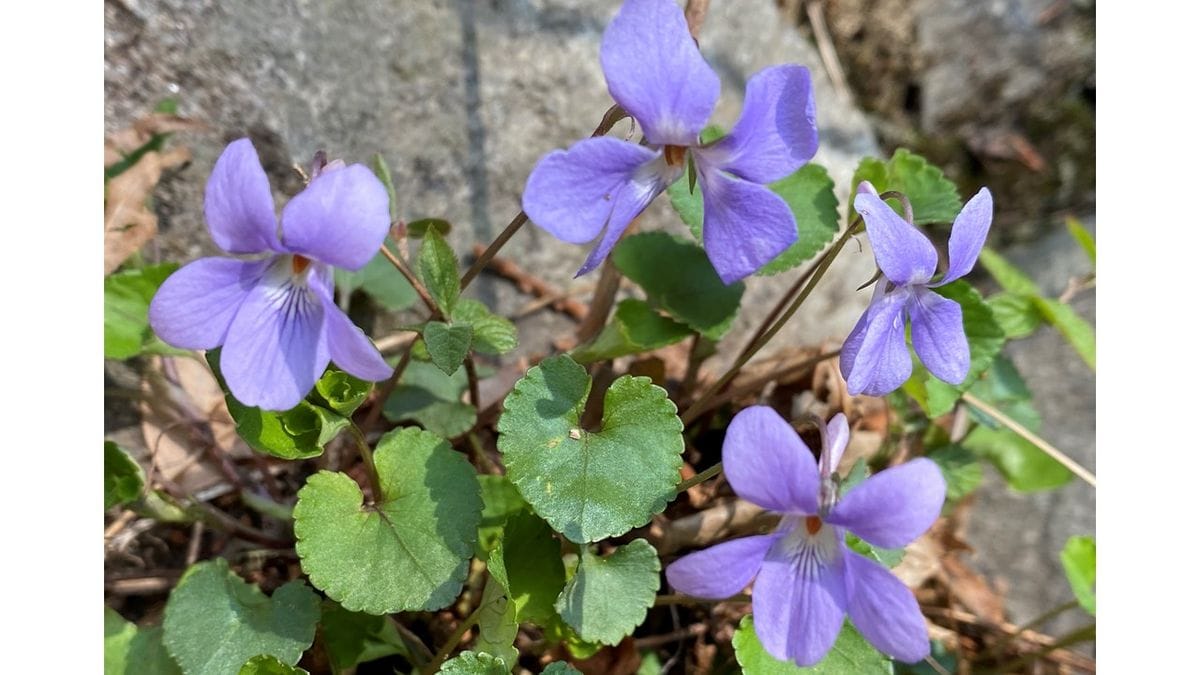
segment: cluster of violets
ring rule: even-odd
[[[545,155],[530,173],[522,204],[533,222],[563,241],[581,244],[600,238],[577,274],[589,273],[605,259],[631,221],[692,166],[704,203],[703,242],[709,259],[725,284],[755,273],[798,239],[792,210],[765,185],[791,174],[812,158],[818,146],[810,72],[800,65],[767,67],[748,80],[741,117],[728,135],[708,145],[698,141],[719,95],[719,78],[703,59],[677,4],[671,0],[627,0],[602,37],[601,62],[611,96],[639,125],[645,138],[639,144],[608,137],[591,138]],[[361,270],[381,247],[390,225],[387,191],[367,167],[335,161],[315,164],[311,182],[276,215],[268,179],[249,139],[231,142],[216,163],[205,190],[205,215],[214,242],[225,252],[259,258],[206,257],[186,265],[165,281],[150,306],[150,324],[165,342],[187,350],[223,347],[219,364],[232,394],[242,403],[271,410],[289,410],[308,393],[331,361],[351,375],[370,381],[385,380],[392,372],[372,343],[332,300],[333,268]],[[846,530],[877,547],[905,546],[932,525],[943,503],[946,485],[934,463],[920,458],[874,475],[839,499],[835,471],[850,434],[840,413],[823,428],[820,463],[787,422],[769,408],[758,406],[741,411],[730,424],[723,451],[724,470],[736,494],[783,516],[774,533],[737,539],[681,558],[667,568],[668,581],[679,590],[701,598],[728,598],[756,578],[753,599],[756,631],[769,654],[806,666],[818,662],[832,647],[846,614],[871,644],[897,659],[914,663],[929,654],[925,625],[911,592],[882,566],[852,551],[844,543]],[[868,308],[844,342],[840,366],[851,394],[883,395],[897,389],[912,373],[905,328],[910,323],[914,352],[933,375],[954,385],[963,382],[970,364],[960,305],[930,290],[970,272],[986,238],[992,215],[991,196],[985,188],[968,202],[951,227],[948,268],[936,283],[938,254],[930,241],[863,182],[854,199],[882,274]]]

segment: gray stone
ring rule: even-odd
[[[966,539],[977,550],[973,562],[983,574],[1006,587],[1010,621],[1020,624],[1074,598],[1058,558],[1066,539],[1074,535],[1095,535],[1095,489],[1079,480],[1049,492],[1020,494],[1009,489],[1002,478],[988,466],[975,503]],[[1028,338],[1008,344],[1007,352],[1027,382],[1043,422],[1039,435],[1093,473],[1096,465],[1096,381],[1095,374],[1054,329],[1045,326]],[[1063,292],[1071,276],[1091,272],[1093,265],[1064,228],[1038,241],[1004,252],[1008,259],[1030,275],[1049,296]],[[1060,616],[1039,630],[1059,635],[1092,619],[1080,609]],[[1087,321],[1095,323],[1095,292],[1090,290],[1081,293],[1070,303]],[[1094,230],[1094,221],[1087,226]]]
[[[302,186],[289,166],[306,163],[316,149],[357,162],[381,151],[393,170],[402,219],[438,216],[455,223],[451,244],[465,258],[474,242],[488,243],[520,208],[520,195],[530,169],[541,155],[588,135],[611,103],[598,61],[600,36],[620,3],[559,0],[334,3],[286,0],[247,3],[171,0],[106,3],[105,122],[109,132],[125,126],[164,97],[176,97],[181,114],[205,121],[212,131],[179,139],[194,148],[193,164],[165,178],[155,197],[162,231],[150,254],[181,261],[216,252],[203,226],[202,197],[206,175],[226,142],[248,134],[255,142],[277,191],[292,194]],[[713,121],[728,126],[736,120],[746,79],[760,68],[779,63],[803,63],[813,70],[822,143],[816,160],[829,168],[843,196],[858,158],[877,150],[864,116],[834,95],[814,49],[767,3],[713,2],[701,39],[702,52],[722,78],[722,96]],[[871,255],[852,244],[804,310],[777,339],[777,344],[812,343],[846,335],[867,302],[867,293],[853,290],[873,272]],[[594,282],[598,274],[571,281],[589,248],[563,244],[535,226],[526,226],[502,252],[557,287]],[[750,279],[743,310],[729,340],[738,347],[792,278]],[[642,230],[685,231],[664,195],[639,220]],[[485,275],[471,290],[491,305],[501,300],[495,281]],[[554,335],[524,333],[544,352]],[[729,348],[715,359],[720,363],[733,357]],[[627,133],[630,124],[624,121],[614,133]],[[516,307],[498,303],[503,313]]]

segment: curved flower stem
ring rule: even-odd
[[[478,412],[480,408],[480,402],[479,381],[473,354],[468,354],[464,361],[464,365],[468,379],[469,402]]]
[[[397,269],[406,279],[414,289],[431,313],[431,318],[436,320],[443,316],[429,292],[404,261],[395,255],[385,245],[380,247],[380,251]]]
[[[694,486],[714,477],[722,471],[723,467],[723,463],[719,462],[714,465],[683,482],[676,488],[676,493],[681,493]]]
[[[365,467],[367,472],[373,495],[373,500],[377,502],[383,498],[383,494],[379,477],[373,458],[372,452],[362,431],[351,421],[349,428],[358,448]]]
[[[460,289],[465,290],[490,262],[504,245],[512,238],[528,219],[527,215],[522,209],[490,245],[477,258],[460,280]],[[592,133],[592,137],[604,135],[619,121],[629,115],[618,105],[614,105],[606,111],[600,123]]]
[[[477,624],[484,605],[480,605],[465,619],[459,625],[454,632],[438,651],[422,671],[422,675],[434,675],[461,641],[467,631]]]
[[[373,428],[380,418],[387,400],[398,385],[398,382],[410,360],[412,347],[415,342],[409,342],[403,352],[391,376],[384,385],[380,388],[374,404],[364,419],[363,426],[368,429]]]
[[[962,400],[972,406],[978,408],[988,415],[992,417],[1021,437],[1036,446],[1075,475],[1093,487],[1097,487],[1096,476],[1077,463],[1065,454],[999,410],[970,393],[965,391],[962,396]]]
[[[747,349],[738,358],[728,371],[695,402],[687,410],[681,417],[684,424],[690,424],[705,410],[709,400],[728,385],[746,363],[777,334],[803,303],[827,271],[833,261],[853,235],[857,233],[860,221],[856,220],[823,256],[820,262],[813,271],[807,284],[783,314]]]

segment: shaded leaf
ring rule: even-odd
[[[990,308],[979,293],[965,281],[959,280],[933,290],[941,295],[958,303],[962,309],[963,325],[969,347],[971,363],[965,379],[961,384],[953,385],[941,381],[923,369],[914,369],[915,376],[923,375],[927,399],[927,412],[930,418],[938,417],[951,411],[963,392],[969,389],[982,373],[986,371],[1005,343],[1005,331],[996,321]]]
[[[119,613],[106,606],[104,622],[104,675],[178,675],[181,671],[166,650],[162,642],[163,629],[159,626],[139,628],[134,624],[125,620]]]
[[[364,268],[354,272],[338,268],[334,270],[335,283],[344,292],[348,293],[361,288],[380,308],[394,312],[403,310],[412,306],[418,298],[416,291],[408,281],[394,266],[384,254],[378,252]],[[389,239],[383,243],[395,256],[400,254],[396,243]]]
[[[474,547],[482,505],[473,467],[442,438],[414,427],[392,430],[379,440],[374,455],[383,494],[366,506],[361,488],[347,474],[322,471],[309,477],[294,508],[296,545],[303,569],[315,586],[349,610],[376,614],[439,609],[454,600],[462,586]]]
[[[141,496],[145,478],[143,470],[133,458],[115,443],[110,441],[104,441],[104,506],[106,510],[115,505],[131,502]]]
[[[474,407],[462,402],[461,398],[468,385],[465,370],[459,370],[452,376],[448,376],[432,363],[413,359],[405,369],[398,386],[385,402],[384,417],[393,422],[414,421],[433,433],[449,438],[463,434],[474,426],[476,415]]]
[[[499,547],[493,550],[487,562],[490,573],[503,584],[516,612],[517,621],[545,624],[555,615],[554,604],[566,581],[565,569],[562,561],[559,541],[548,524],[529,511],[523,509],[507,519]]]
[[[433,230],[443,237],[448,236],[451,230],[451,223],[443,219],[437,218],[424,218],[412,222],[407,225],[407,230],[408,236],[415,238],[423,238],[429,230]]]
[[[423,239],[419,257],[419,267],[421,279],[444,316],[451,316],[459,296],[458,261],[453,251],[436,230],[430,230]]]
[[[1096,339],[1093,327],[1068,305],[1053,299],[1039,297],[1034,299],[1034,303],[1046,321],[1060,332],[1068,343],[1072,346],[1088,366],[1095,370],[1096,366]]]
[[[478,530],[479,534],[476,546],[476,557],[482,560],[488,560],[488,553],[500,543],[507,519],[526,507],[526,503],[516,488],[505,476],[482,474],[478,474],[476,478],[480,484],[483,503],[482,516]]]
[[[558,615],[584,639],[614,646],[642,623],[660,585],[659,580],[660,563],[653,547],[643,539],[635,539],[628,544],[618,547],[606,557],[595,555],[585,546],[582,550],[578,568],[563,590],[555,605]]]
[[[946,482],[946,504],[950,505],[966,497],[978,487],[982,480],[982,468],[975,455],[958,445],[946,444],[933,450],[927,456],[937,464]]]
[[[1012,340],[1026,337],[1033,333],[1043,322],[1043,318],[1034,301],[1031,297],[1007,292],[1003,292],[987,298],[987,303],[990,308],[997,323],[1003,330],[1007,339]]]
[[[322,603],[320,621],[323,633],[324,645],[335,670],[340,672],[356,665],[400,653],[407,658],[409,653],[395,626],[387,617],[349,611],[331,599]]]
[[[512,481],[529,504],[558,531],[579,544],[622,534],[647,522],[674,497],[683,448],[682,425],[665,390],[652,384],[647,377],[620,376],[605,393],[603,416],[599,431],[581,429],[580,420],[592,382],[585,369],[565,355],[548,359],[528,371],[505,400],[498,426],[500,436],[497,442]]]
[[[268,655],[260,655],[252,658],[245,663],[238,672],[238,675],[308,675],[308,671],[285,663],[274,656]]]
[[[1060,553],[1060,559],[1071,587],[1081,607],[1093,615],[1096,613],[1095,587],[1096,583],[1096,545],[1093,537],[1073,536],[1068,539]]]
[[[822,661],[812,667],[801,667],[790,661],[782,661],[767,653],[754,631],[754,621],[752,615],[746,615],[741,621],[733,636],[733,644],[737,660],[746,675],[786,675],[806,673],[814,675],[892,675],[893,669],[891,661],[868,643],[854,628],[849,621],[845,622],[831,650]]]
[[[518,624],[515,605],[505,594],[505,588],[493,577],[489,577],[485,584],[480,602],[479,633],[474,649],[478,652],[484,652],[501,659],[510,670],[516,663],[519,653],[513,645],[518,631]]]
[[[653,350],[685,339],[693,333],[687,326],[660,314],[644,301],[633,299],[624,299],[618,305],[611,320],[595,339],[571,352],[571,357],[576,361],[584,364]]]
[[[1041,290],[1031,278],[991,248],[985,246],[980,253],[978,261],[993,277],[1005,291],[1017,295],[1035,297],[1041,297]]]

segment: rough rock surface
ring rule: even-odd
[[[168,177],[155,194],[162,232],[153,246],[163,259],[186,260],[215,252],[204,228],[201,205],[205,177],[226,142],[248,133],[254,140],[278,192],[292,194],[302,186],[289,166],[307,161],[318,147],[357,162],[381,151],[393,169],[402,218],[443,217],[455,224],[451,244],[464,257],[474,242],[489,242],[520,208],[520,194],[529,171],[542,154],[586,136],[611,104],[598,61],[600,36],[620,2],[574,0],[330,3],[288,0],[247,3],[180,0],[106,1],[105,123],[108,131],[121,128],[168,95],[178,100],[180,113],[209,123],[212,132],[187,136],[196,157],[190,166]],[[722,96],[713,121],[727,126],[737,119],[745,79],[764,66],[789,62],[809,65],[816,81],[821,148],[816,159],[831,171],[843,196],[859,157],[878,151],[863,115],[834,96],[813,47],[767,2],[713,2],[701,39],[702,52],[722,78]],[[864,240],[863,253],[853,244],[832,269],[829,279],[778,339],[778,344],[813,343],[846,335],[867,303],[868,294],[854,289],[872,275],[873,261]],[[564,244],[534,226],[526,226],[502,252],[555,286],[594,283],[595,275],[570,282],[588,249]],[[780,278],[751,280],[730,344],[726,360],[789,283],[795,272]],[[508,313],[528,300],[486,276],[471,291]],[[522,341],[543,340],[542,351],[553,334],[570,330],[564,320],[543,314],[522,324]],[[643,229],[684,230],[663,196],[639,220]],[[624,121],[613,133],[630,129]]]

